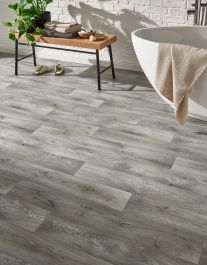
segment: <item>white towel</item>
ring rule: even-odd
[[[46,22],[44,25],[45,28],[48,29],[55,29],[56,27],[61,28],[66,28],[68,29],[75,26],[76,25],[78,25],[78,23],[74,21],[68,22],[70,23],[65,23],[57,21],[52,21],[50,22]]]
[[[188,97],[195,83],[201,75],[207,68],[207,49],[200,49],[193,47],[184,45],[176,44],[169,44],[161,43],[159,47],[158,61],[157,66],[156,79],[155,83],[157,88],[161,93],[164,96],[172,102],[174,102],[175,106],[176,120],[182,125],[187,121],[188,115]]]
[[[76,32],[81,30],[82,25],[78,24],[76,25],[74,25],[67,28],[62,27],[58,27],[60,26],[54,28],[55,31],[61,33],[69,33]]]

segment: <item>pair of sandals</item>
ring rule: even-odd
[[[39,65],[38,67],[37,65],[36,71],[35,69],[34,75],[42,75],[53,71],[54,68],[50,66],[44,65]],[[64,73],[64,69],[65,70],[63,65],[62,64],[58,64],[56,65],[55,66],[55,75],[61,75]]]

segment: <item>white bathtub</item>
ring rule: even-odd
[[[132,39],[135,51],[138,58],[140,64],[145,74],[156,91],[164,101],[174,108],[174,104],[172,103],[161,95],[155,85],[155,77],[157,61],[159,43],[172,43],[188,45],[193,46],[199,48],[207,48],[207,27],[195,26],[184,26],[182,27],[161,27],[147,28],[136,30],[132,32]],[[196,84],[190,96],[189,101],[189,116],[202,120],[207,121],[207,70],[199,79]]]

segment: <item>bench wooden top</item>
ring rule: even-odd
[[[60,45],[76,47],[92,49],[100,50],[106,47],[107,47],[115,42],[116,42],[117,38],[115,35],[106,35],[106,37],[104,40],[92,42],[87,39],[83,39],[78,37],[73,39],[60,38],[48,37],[40,35],[34,35],[35,39],[37,43],[44,43]],[[27,39],[24,37],[22,37],[19,39],[24,41]]]

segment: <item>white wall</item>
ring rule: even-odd
[[[13,16],[12,12],[8,9],[8,4],[12,2],[11,0],[1,0],[0,5],[0,52],[13,52],[14,47],[14,43],[12,41],[8,40],[8,30],[2,23],[6,21],[9,21]]]
[[[67,22],[71,16],[75,18],[85,26],[89,26],[95,29],[118,35],[118,43],[113,47],[116,67],[120,68],[133,69],[137,69],[137,60],[134,53],[131,41],[131,32],[135,29],[145,27],[160,25],[164,25],[168,26],[173,25],[184,25],[192,22],[192,19],[187,22],[187,9],[193,1],[191,0],[86,0],[82,1],[76,0],[54,0],[53,4],[50,5],[48,9],[52,12],[53,19]],[[38,56],[46,58],[51,58],[79,62],[90,63],[94,63],[94,57],[81,54],[56,51],[43,49],[38,51]],[[6,7],[8,0],[1,0],[0,9],[1,20],[5,20],[9,14]],[[7,41],[5,39],[5,28],[4,30],[0,24],[0,32],[3,39],[0,50],[8,50],[6,49],[12,45]],[[103,61],[108,60],[107,52],[104,50],[101,57]]]
[[[70,16],[76,18],[85,26],[89,26],[95,29],[101,30],[107,33],[112,33],[118,35],[118,41],[114,48],[115,65],[119,68],[136,69],[137,65],[137,60],[134,53],[131,41],[131,33],[134,29],[151,26],[164,25],[168,26],[173,25],[183,25],[192,22],[187,20],[187,10],[192,2],[188,0],[86,0],[82,1],[76,0],[55,0],[49,8],[53,15],[53,18],[58,20],[67,22]],[[69,54],[65,53],[58,53],[58,58],[72,61],[93,63],[93,60],[86,56],[74,54]],[[55,54],[51,52],[50,54],[43,51],[38,55],[45,57],[49,56],[55,58]],[[103,51],[102,56],[102,60],[108,60],[107,52]]]

